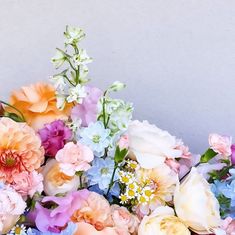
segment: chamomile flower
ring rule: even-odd
[[[133,173],[130,172],[120,171],[119,176],[120,174],[120,178],[119,179],[121,183],[128,185],[133,182],[135,177]]]
[[[7,235],[27,235],[26,231],[26,227],[23,225],[17,225],[13,227]]]
[[[127,167],[134,170],[138,168],[139,166],[139,164],[135,161],[129,159],[125,162],[127,162]]]

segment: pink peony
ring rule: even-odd
[[[42,146],[44,147],[46,155],[53,157],[55,156],[58,151],[59,150],[63,148],[66,141],[70,140],[72,136],[72,132],[65,124],[62,120],[57,120],[49,124],[44,125],[44,128],[40,129],[38,132],[40,136],[42,142]]]
[[[95,122],[97,118],[97,105],[99,100],[102,95],[102,91],[99,89],[95,87],[86,86],[86,89],[87,95],[83,100],[82,104],[77,105],[72,109],[71,116],[73,120],[75,120],[79,117],[82,121],[82,126],[88,126],[90,122]]]
[[[9,187],[2,187],[4,188],[0,188],[0,234],[4,234],[6,233],[15,225],[21,214],[23,214],[26,207],[26,204],[20,194],[19,195],[16,191]]]
[[[27,172],[25,171],[23,172],[22,172],[13,176],[13,180],[12,187],[25,199],[26,199],[28,195],[32,198],[33,196],[36,192],[41,193],[43,190],[43,185],[42,181],[43,181],[43,175],[35,171],[31,172]]]
[[[118,145],[121,150],[124,149],[128,149],[129,145],[129,142],[128,135],[124,135],[122,136],[121,137],[119,141],[118,140]]]
[[[224,136],[216,134],[210,134],[209,137],[209,142],[210,148],[216,152],[217,153],[222,155],[226,157],[231,155],[231,150],[232,138],[229,136]]]
[[[168,158],[165,160],[165,164],[169,166],[174,172],[179,173],[180,169],[180,164],[177,160]]]
[[[54,203],[58,206],[54,209],[49,209],[45,208],[38,203],[36,205],[35,216],[35,222],[38,229],[43,232],[51,231],[52,232],[60,232],[60,228],[64,227],[70,220],[70,218],[76,210],[80,209],[80,208],[89,195],[90,194],[88,190],[84,189],[85,190],[82,190],[70,193],[64,197],[62,197],[48,196],[43,198],[42,203],[48,203],[46,202]]]
[[[120,229],[125,230],[130,233],[136,233],[138,229],[139,222],[140,222],[138,218],[130,213],[127,209],[128,208],[117,206],[119,205],[112,205],[111,208],[111,215],[113,220],[114,226]]]
[[[79,143],[75,144],[72,142],[70,142],[65,145],[63,149],[59,150],[56,155],[56,160],[60,163],[60,167],[63,173],[69,176],[73,176],[77,171],[86,171],[91,167],[89,163],[94,159],[94,156],[92,150],[88,147]]]

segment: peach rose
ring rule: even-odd
[[[92,150],[88,147],[79,143],[75,144],[72,142],[70,142],[65,145],[63,149],[59,150],[56,155],[56,159],[60,164],[61,171],[65,174],[69,176],[74,176],[77,171],[86,171],[91,167],[89,163],[94,159],[94,156]]]
[[[73,177],[67,175],[62,172],[59,166],[59,163],[54,159],[50,159],[47,163],[45,167],[43,168],[42,173],[44,177],[44,183],[43,181],[44,187],[44,191],[47,195],[52,196],[56,195],[57,194],[61,194],[77,190],[80,186],[80,180],[79,176],[74,175]]]
[[[130,213],[127,209],[128,208],[117,206],[119,205],[112,205],[111,208],[111,214],[113,221],[115,227],[125,230],[132,234],[137,232],[138,228],[139,220],[136,216]]]
[[[92,225],[99,231],[103,229],[108,226],[112,226],[111,209],[111,208],[108,201],[102,196],[94,192],[91,192],[87,200],[82,207],[73,214],[72,218],[71,218],[73,222],[84,222],[88,223]]]
[[[232,152],[231,153],[232,138],[229,136],[223,136],[216,134],[210,134],[209,137],[209,144],[212,150],[213,150],[217,153],[222,155],[226,157],[226,156],[230,156]]]
[[[112,227],[106,227],[103,229],[99,231],[92,225],[88,223],[84,222],[80,222],[78,223],[78,227],[77,229],[73,235],[129,235],[129,233],[125,234],[124,233],[120,233],[116,228]]]
[[[69,111],[69,107],[62,111],[58,110],[56,106],[56,101],[55,90],[53,86],[49,84],[43,83],[39,83],[28,86],[24,86],[19,90],[13,92],[10,98],[10,104],[19,109],[23,113],[28,124],[37,130],[43,127],[44,124],[49,123],[57,119],[67,119],[67,115]],[[7,108],[7,111],[16,112],[16,111],[10,108]]]

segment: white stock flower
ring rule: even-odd
[[[56,68],[60,68],[58,67],[62,66],[66,59],[65,55],[64,55],[63,51],[59,50],[61,49],[56,49],[56,53],[55,55],[51,60],[55,67]]]
[[[78,66],[83,65],[85,65],[92,62],[92,58],[89,57],[85,49],[79,49],[79,53],[74,55],[73,58],[73,62],[76,68],[78,68]]]
[[[76,85],[75,87],[71,87],[69,90],[69,94],[67,98],[67,100],[69,103],[73,102],[82,103],[83,97],[84,99],[87,95],[86,91],[84,86],[80,86],[82,85],[80,84]]]
[[[108,89],[108,91],[116,91],[114,92],[119,91],[125,88],[127,86],[125,84],[118,81],[115,81]]]
[[[68,44],[73,44],[73,45],[78,43],[80,41],[85,37],[85,34],[83,30],[79,28],[68,26],[66,26],[66,31],[64,33],[65,38],[65,42],[66,46]]]

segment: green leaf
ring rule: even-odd
[[[18,115],[14,113],[9,113],[5,112],[5,116],[8,117],[13,120],[17,122],[24,122],[24,120],[22,119],[23,118]]]
[[[128,152],[128,149],[122,149],[122,151],[118,145],[116,148],[114,159],[116,164],[117,163],[118,164],[122,162],[126,156]]]
[[[218,153],[217,153],[213,150],[209,148],[201,157],[200,162],[202,163],[206,163],[216,156]]]

